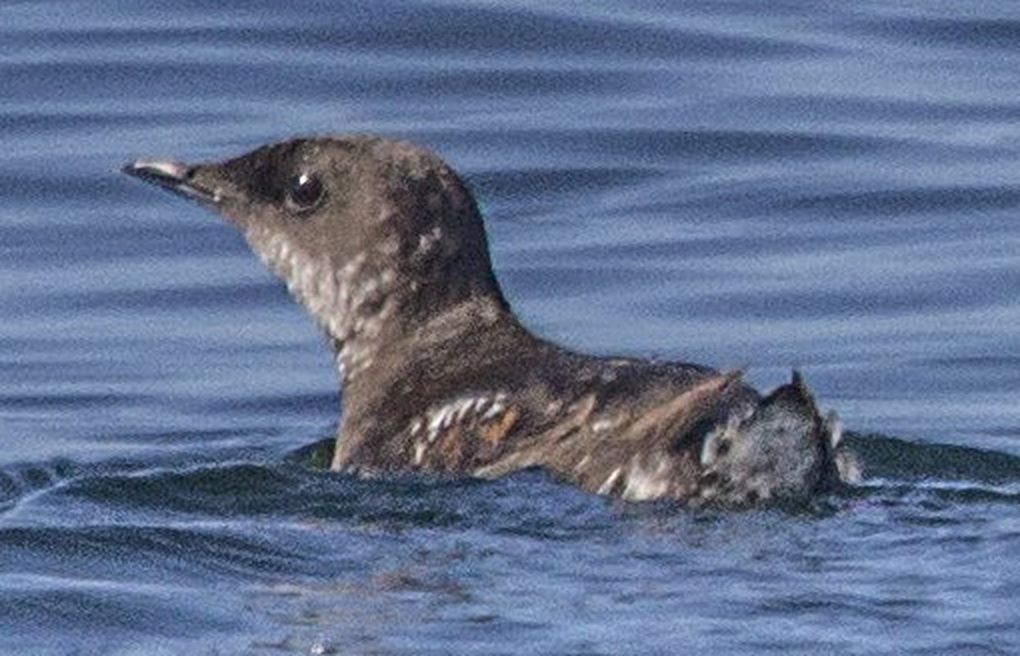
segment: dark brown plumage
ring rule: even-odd
[[[322,327],[334,349],[344,393],[334,470],[368,473],[419,470],[458,475],[497,476],[528,467],[541,467],[590,491],[637,500],[657,498],[744,503],[777,498],[801,498],[832,486],[853,467],[851,457],[842,449],[836,420],[822,418],[799,376],[763,399],[734,373],[721,374],[699,365],[584,356],[537,338],[517,322],[493,276],[482,219],[467,186],[444,162],[420,147],[369,136],[340,136],[279,142],[224,162],[195,165],[139,161],[125,168],[125,172],[209,205],[229,220]]]

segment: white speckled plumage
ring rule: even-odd
[[[333,469],[363,473],[408,469],[491,476],[539,465],[594,492],[640,501],[664,496],[743,503],[780,496],[804,496],[859,475],[859,465],[841,442],[842,428],[835,417],[823,419],[799,375],[764,398],[735,376],[688,364],[584,356],[536,338],[518,322],[504,299],[493,274],[481,217],[466,184],[428,150],[366,135],[282,141],[227,161],[194,166],[142,161],[124,168],[128,173],[214,207],[243,233],[250,245],[323,329],[332,345],[343,390],[343,407]]]

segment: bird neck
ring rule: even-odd
[[[413,416],[446,394],[453,393],[463,381],[473,379],[493,362],[509,353],[523,351],[535,340],[510,312],[501,296],[479,293],[419,319],[396,312],[366,331],[356,332],[343,342],[333,341],[342,392],[340,436],[333,465],[335,469],[342,469],[350,462],[385,462],[394,455],[387,451],[401,449],[400,436]],[[371,320],[361,323],[371,327]]]

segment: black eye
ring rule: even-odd
[[[293,177],[290,181],[286,199],[287,204],[292,210],[300,213],[309,211],[319,204],[324,194],[324,188],[318,176],[310,172],[305,172]]]

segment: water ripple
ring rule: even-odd
[[[1016,362],[1018,210],[1018,12],[1010,2],[983,0],[964,12],[954,2],[827,4],[696,0],[684,3],[451,0],[274,3],[264,0],[158,2],[5,2],[0,12],[0,198],[0,653],[226,652],[231,653],[589,653],[748,652],[1015,653],[1020,452]],[[300,447],[336,431],[335,370],[315,328],[222,221],[119,176],[118,167],[136,156],[218,159],[278,137],[317,132],[381,132],[425,142],[466,175],[485,209],[497,272],[531,327],[585,350],[656,354],[745,369],[758,387],[769,388],[802,366],[821,406],[839,409],[851,433],[869,478],[803,507],[768,507],[738,513],[613,503],[529,471],[494,483],[399,475],[371,481],[329,473],[330,439]]]

